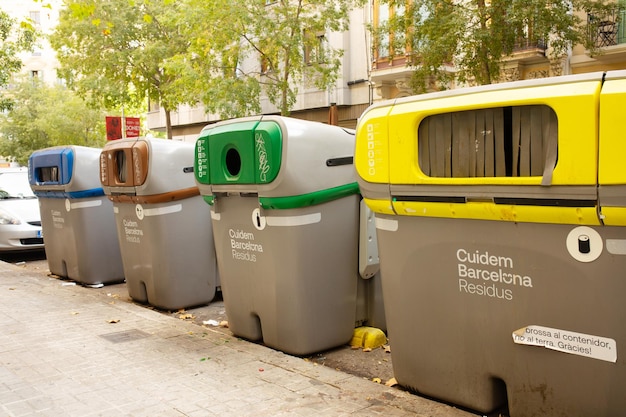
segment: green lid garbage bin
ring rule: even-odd
[[[409,97],[371,106],[358,122],[355,161],[360,188],[368,206],[375,212],[385,307],[395,377],[400,384],[420,393],[485,413],[507,407],[509,416],[619,416],[626,407],[626,364],[622,350],[626,344],[626,305],[622,299],[626,289],[626,182],[623,104],[626,99],[626,70],[499,84]]]
[[[173,310],[206,304],[213,300],[219,285],[209,210],[199,193],[193,176],[194,144],[169,140],[146,138],[116,140],[107,144],[102,151],[100,159],[100,179],[106,194],[112,201],[128,290],[130,297],[137,302],[149,304],[162,309]]]
[[[48,265],[51,273],[83,284],[96,286],[123,281],[124,275],[111,202],[105,196],[98,177],[100,149],[80,146],[60,146],[35,151],[29,158],[29,180],[32,190],[39,197],[42,228],[45,238],[45,248]]]
[[[235,335],[254,341],[262,341],[267,345],[290,354],[303,355],[341,345],[350,341],[357,316],[359,203],[360,198],[353,165],[354,133],[335,126],[283,117],[265,116],[232,120],[207,126],[196,141],[195,177],[202,195],[210,207],[224,302],[230,329]]]

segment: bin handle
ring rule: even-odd
[[[343,157],[331,158],[327,160],[326,161],[326,166],[330,167],[346,165],[352,165],[353,163],[353,156],[349,156],[347,157]]]

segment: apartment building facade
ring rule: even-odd
[[[338,78],[334,86],[324,91],[300,85],[297,100],[291,112],[292,117],[328,123],[331,109],[335,112],[335,123],[348,128],[354,128],[360,115],[373,102],[415,94],[410,87],[412,68],[407,65],[407,55],[402,51],[395,51],[388,45],[374,47],[368,26],[380,24],[394,12],[377,0],[370,0],[366,6],[350,12],[350,27],[345,33],[324,33],[325,40],[334,48],[341,48],[344,52]],[[620,9],[616,0],[614,11],[605,16],[594,16],[583,13],[579,16],[588,24],[588,35],[598,46],[600,53],[592,54],[581,45],[576,45],[568,55],[556,60],[551,60],[545,44],[522,40],[511,55],[505,60],[503,81],[511,81],[626,68],[626,12]],[[16,19],[28,18],[45,34],[50,33],[58,21],[59,11],[63,4],[62,0],[48,0],[44,2],[33,0],[26,0],[18,2],[0,1],[0,7]],[[194,106],[181,106],[171,114],[174,140],[193,141],[203,126],[220,120],[219,115],[206,113],[202,105]],[[32,77],[39,77],[49,84],[59,82],[56,71],[58,64],[55,53],[44,38],[35,50],[21,55],[24,65],[23,72]],[[151,103],[146,118],[148,130],[165,130],[165,114],[157,103]],[[278,114],[279,110],[266,99],[262,99],[262,114]]]
[[[393,51],[388,44],[373,49],[368,25],[375,26],[389,17],[393,10],[376,0],[372,0],[364,8],[351,12],[349,32],[343,33],[330,33],[326,35],[330,44],[345,51],[340,75],[334,87],[328,91],[300,88],[298,99],[291,113],[292,117],[327,122],[332,103],[336,103],[338,112],[338,124],[350,128],[355,127],[359,116],[365,108],[373,102],[415,94],[410,85],[412,69],[407,63],[407,55],[401,51]],[[558,59],[550,59],[545,43],[521,40],[510,57],[505,58],[502,81],[520,80],[616,69],[626,69],[626,15],[617,5],[613,12],[605,16],[594,16],[583,13],[578,16],[587,23],[588,35],[599,49],[599,53],[593,54],[581,45],[576,45],[569,54]],[[183,106],[172,114],[175,139],[184,140],[192,139],[204,125],[218,121],[220,117],[205,113],[201,107]],[[164,112],[155,105],[148,113],[148,126],[152,129],[163,129],[165,124]],[[274,114],[278,111],[264,100],[262,114]]]
[[[22,73],[30,77],[39,79],[49,85],[63,82],[58,77],[57,71],[59,64],[56,58],[56,54],[45,37],[52,32],[58,23],[59,17],[59,12],[62,6],[62,0],[48,0],[44,1],[36,0],[22,0],[18,1],[0,0],[0,8],[12,18],[21,21],[27,20],[43,35],[38,41],[33,50],[34,51],[20,53],[19,56],[23,63]]]

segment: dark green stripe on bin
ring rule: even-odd
[[[294,196],[274,197],[259,197],[259,203],[263,209],[292,209],[306,207],[324,203],[359,193],[359,188],[356,182],[332,188]]]

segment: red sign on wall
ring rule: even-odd
[[[106,130],[107,140],[114,140],[122,138],[122,128],[121,117],[106,116]]]
[[[125,129],[126,137],[139,137],[140,135],[140,118],[128,117],[125,120],[126,125]]]

